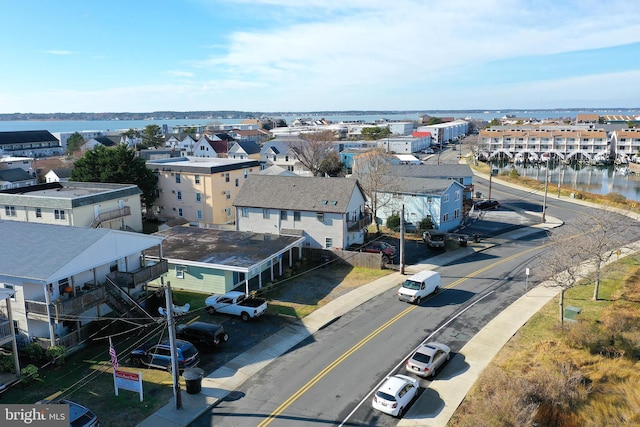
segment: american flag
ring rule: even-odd
[[[119,368],[116,352],[111,341],[111,337],[109,337],[109,353],[111,360],[112,365],[114,370]]]

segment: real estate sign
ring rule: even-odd
[[[131,391],[138,392],[140,397],[140,402],[144,401],[143,400],[143,395],[142,376],[141,372],[137,373],[133,373],[119,370],[115,368],[114,375],[115,395],[118,396],[118,390],[123,389]]]

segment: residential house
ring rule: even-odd
[[[34,130],[30,131],[18,131],[0,132],[0,155],[35,157],[47,157],[63,154],[63,150],[59,140],[52,135],[49,131],[43,130]]]
[[[80,227],[105,228],[137,231],[142,233],[141,191],[136,185],[86,182],[65,181],[67,182],[54,182],[0,191],[0,219],[11,221],[54,224]]]
[[[382,179],[383,184],[376,193],[379,207],[376,213],[378,223],[385,224],[389,216],[396,215],[400,216],[404,206],[404,220],[417,226],[423,219],[431,219],[434,228],[447,232],[459,228],[464,218],[463,199],[464,186],[457,181],[444,179],[416,178],[387,175]]]
[[[0,288],[0,347],[6,348],[10,346],[13,357],[13,373],[9,372],[0,372],[0,392],[5,387],[17,381],[21,374],[16,333],[14,326],[11,303],[15,298],[15,291],[11,289]]]
[[[154,319],[136,303],[136,296],[141,294],[146,283],[167,272],[166,260],[151,265],[145,258],[145,251],[162,245],[162,237],[114,230],[7,221],[1,220],[0,225],[1,245],[0,256],[0,287],[11,290],[15,293],[11,302],[11,308],[14,325],[24,343],[36,341],[46,347],[53,345],[74,346],[89,338],[89,323],[111,312],[116,312],[116,318],[127,316],[138,319],[147,318],[150,323]],[[129,320],[121,327],[130,328],[133,321]]]
[[[344,178],[304,177],[294,177],[275,175],[249,175],[245,181],[233,203],[236,210],[236,230],[281,235],[292,235],[305,236],[305,247],[329,249],[335,247],[343,249],[354,243],[363,243],[366,228],[372,221],[365,208],[366,197],[357,180]]]
[[[36,176],[36,169],[34,159],[31,157],[21,157],[5,156],[0,158],[0,170],[5,169],[11,169],[18,168],[22,169],[27,172],[32,176]]]
[[[122,136],[99,136],[90,139],[80,147],[82,152],[94,149],[96,146],[101,145],[107,147],[114,147],[120,144],[122,140]]]
[[[165,148],[173,149],[174,150],[178,150],[185,155],[193,155],[195,146],[199,138],[195,135],[189,134],[166,134],[165,137]]]
[[[209,136],[204,134],[196,143],[193,150],[193,156],[197,157],[218,158],[222,158],[227,157],[227,153],[229,149],[229,145],[228,141],[219,138],[215,135]]]
[[[299,137],[287,137],[279,137],[264,144],[260,152],[261,162],[264,168],[274,165],[279,166],[287,170],[301,175],[308,174],[308,170],[299,162],[290,144],[293,138],[297,139]]]
[[[172,288],[209,294],[214,293],[222,294],[234,290],[246,291],[263,287],[263,281],[270,282],[283,275],[285,268],[292,268],[294,262],[301,260],[304,237],[221,230],[193,227],[177,226],[153,234],[164,238],[161,255],[168,261],[168,272],[165,278],[171,282]],[[149,259],[157,259],[159,253],[151,251],[146,254]]]
[[[0,169],[0,190],[9,189],[20,188],[37,184],[37,179],[32,175],[21,168],[12,168],[10,169]]]
[[[251,159],[259,161],[261,157],[260,154],[261,148],[256,142],[252,141],[236,141],[231,147],[228,151],[227,156],[228,158],[239,159]]]
[[[71,174],[71,168],[56,168],[51,170],[45,174],[45,183],[56,182],[68,182]]]
[[[154,213],[159,219],[164,221],[177,218],[185,219],[194,224],[222,225],[235,223],[235,210],[232,203],[248,175],[260,169],[260,163],[255,160],[249,160],[218,158],[181,157],[177,158],[148,161],[146,165],[158,175],[158,197],[154,203]]]
[[[459,183],[464,187],[463,196],[464,201],[473,199],[473,172],[468,164],[443,164],[439,165],[427,164],[420,165],[392,165],[389,170],[390,175],[398,177],[410,177],[419,178],[438,179],[448,181],[455,181]]]
[[[276,165],[273,165],[268,167],[257,172],[256,173],[256,174],[261,175],[271,175],[292,176],[300,176],[292,172],[287,170],[281,167]]]

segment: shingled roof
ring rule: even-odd
[[[54,142],[59,143],[59,140],[52,135],[49,131],[43,130],[37,130],[33,131],[20,131],[0,132],[0,145],[27,143],[38,142]]]
[[[234,206],[284,210],[308,211],[334,213],[346,213],[351,199],[356,192],[360,192],[363,198],[367,199],[357,180],[345,178],[303,177],[298,177],[274,175],[249,175],[243,184],[234,202]]]

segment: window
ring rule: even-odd
[[[36,216],[36,218],[42,218],[42,213],[41,208],[36,208],[35,212]]]
[[[454,212],[454,219],[456,219],[460,218],[460,210],[458,209],[457,208]]]
[[[280,219],[284,221],[288,220],[287,219],[287,211],[283,210],[281,210],[280,213]]]
[[[181,191],[177,191],[177,200],[182,200],[182,193]]]
[[[316,215],[318,221],[323,222],[324,220],[324,213],[320,212],[317,212]]]
[[[325,248],[329,249],[333,247],[332,238],[327,237],[325,240]]]
[[[299,222],[301,219],[301,215],[300,211],[294,211],[293,214],[293,218],[295,222]]]
[[[245,218],[247,218],[249,215],[249,209],[245,207],[241,208],[241,216]]]
[[[269,219],[269,210],[267,209],[263,209],[263,219]]]
[[[202,219],[203,217],[202,210],[197,210],[197,219]]]
[[[230,191],[226,191],[225,194],[226,194],[226,198],[227,200],[231,199],[231,193]]]
[[[15,217],[16,215],[15,206],[5,206],[5,212],[6,216],[11,216]]]
[[[239,187],[239,179],[236,178],[235,181],[235,187]]]
[[[54,212],[54,218],[60,220],[65,220],[65,211],[63,210],[55,209]]]
[[[181,183],[181,176],[178,172],[176,175],[175,173],[175,182],[177,183]]]
[[[200,175],[196,174],[194,177],[195,181],[195,184],[200,184]]]
[[[227,217],[230,217],[232,214],[232,208],[225,208],[224,211]]]
[[[246,169],[244,172],[244,178],[247,178],[248,174],[248,172]]]
[[[224,174],[225,182],[230,182],[230,175],[229,173],[226,173]]]
[[[449,220],[449,214],[447,213],[448,214],[444,214],[443,217],[443,221],[445,222]]]
[[[202,199],[202,194],[200,193],[196,193],[196,201],[197,203],[201,203]]]
[[[443,200],[441,200],[445,203],[449,201],[449,196],[450,195],[447,194],[443,195]]]
[[[181,217],[183,216],[183,210],[182,208],[178,208],[178,216]]]
[[[187,272],[187,267],[185,266],[175,266],[176,279],[177,278],[184,279],[185,275],[186,270]]]
[[[458,190],[456,191],[455,192],[455,198],[456,202],[458,200],[460,200],[460,191]]]

